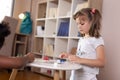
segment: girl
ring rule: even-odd
[[[99,67],[103,67],[105,62],[104,49],[104,43],[103,39],[100,34],[101,25],[100,21],[101,23],[101,16],[100,12],[96,9],[92,8],[83,8],[83,9],[77,12],[73,17],[77,24],[79,32],[81,33],[81,36],[78,43],[77,51],[76,55],[71,55],[67,53],[63,53],[59,56],[62,58],[67,58],[72,62],[73,62],[83,65],[83,68],[79,70],[73,71],[72,70],[70,80],[97,80],[96,75],[99,74]]]
[[[33,62],[34,60],[34,55],[31,53],[28,54],[22,57],[9,57],[1,55],[0,56],[0,69],[4,68],[5,69],[19,68],[20,68],[26,64],[30,62]],[[5,37],[7,37],[10,33],[9,26],[6,22],[2,22],[1,24],[0,22],[0,49],[1,49],[4,43],[5,39]]]

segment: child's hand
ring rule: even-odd
[[[72,62],[79,63],[80,57],[79,57],[75,55],[69,55],[68,60]]]
[[[28,62],[33,62],[35,58],[34,54],[33,53],[29,53],[26,55],[24,56],[27,57]]]
[[[63,52],[58,56],[61,58],[68,58],[68,53]]]

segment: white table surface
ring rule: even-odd
[[[68,61],[66,61],[60,64],[56,62],[58,61],[54,60],[43,60],[39,58],[37,58],[34,60],[35,61],[26,65],[29,66],[41,68],[44,68],[56,70],[75,70],[83,68],[82,67],[80,64],[72,63]]]

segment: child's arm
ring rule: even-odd
[[[98,46],[96,49],[97,54],[97,58],[95,59],[91,59],[81,58],[74,55],[70,55],[68,58],[70,61],[78,63],[89,66],[94,67],[103,67],[105,63],[105,57],[104,50],[104,46],[100,45],[102,46]]]

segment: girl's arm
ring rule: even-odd
[[[70,55],[68,58],[70,61],[78,63],[89,66],[94,67],[103,67],[105,63],[105,57],[104,50],[104,46],[100,45],[102,46],[98,46],[96,49],[97,57],[96,59],[90,59],[82,58],[75,56],[71,55],[73,56]]]

